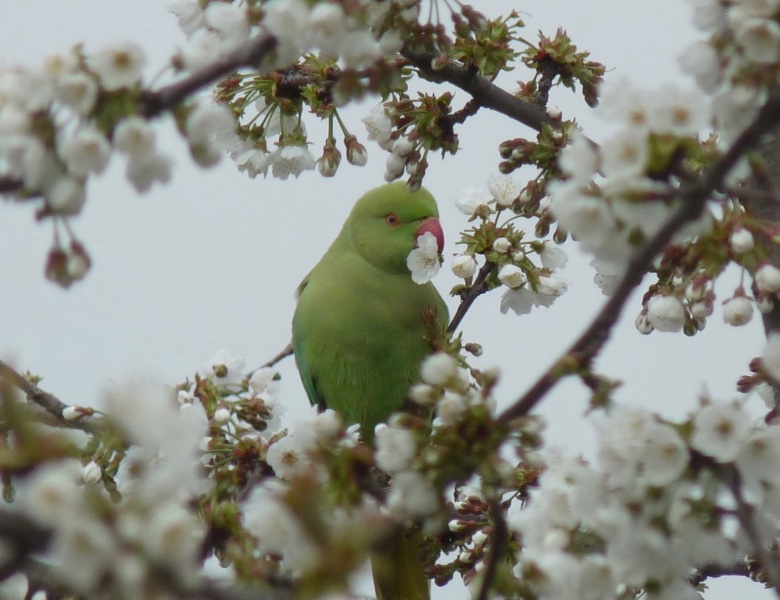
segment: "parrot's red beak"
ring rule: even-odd
[[[438,248],[438,252],[441,254],[444,248],[444,234],[439,221],[437,217],[430,217],[422,222],[415,234],[415,238],[417,238],[428,232],[432,233],[436,237]]]

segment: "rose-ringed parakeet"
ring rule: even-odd
[[[355,205],[337,237],[321,260],[306,277],[298,289],[298,302],[293,321],[293,349],[304,387],[312,404],[337,411],[348,424],[360,423],[363,441],[372,443],[375,426],[404,406],[410,386],[419,378],[420,363],[432,352],[432,340],[445,332],[448,320],[447,306],[431,283],[413,283],[406,259],[415,246],[417,238],[428,231],[435,236],[441,253],[444,241],[435,200],[427,190],[409,191],[402,181],[370,190]],[[429,598],[429,584],[419,560],[419,537],[405,538],[398,536],[372,562],[377,596],[384,600],[413,600]]]

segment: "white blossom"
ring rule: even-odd
[[[719,462],[730,462],[736,458],[751,430],[751,419],[747,412],[735,403],[711,403],[701,408],[694,414],[693,421],[694,428],[690,443],[697,450]]]
[[[435,427],[453,425],[460,421],[463,414],[467,408],[467,404],[465,399],[461,394],[448,391],[436,404],[436,417],[433,423]]]
[[[489,198],[482,189],[476,188],[468,188],[461,193],[455,200],[455,204],[459,211],[466,215],[471,216],[478,214],[490,214],[491,210],[488,204]]]
[[[267,31],[277,39],[276,56],[276,66],[280,68],[287,67],[295,62],[300,55],[309,45],[311,32],[310,21],[310,9],[303,0],[271,0],[263,5],[265,13],[263,24]]]
[[[424,382],[431,385],[442,386],[456,378],[458,374],[458,362],[451,356],[443,352],[438,352],[431,355],[424,360],[421,366],[421,376]]]
[[[689,462],[689,453],[684,442],[678,433],[669,426],[653,422],[645,430],[645,442],[641,451],[642,479],[650,485],[655,486],[664,486],[676,481],[683,473]]]
[[[280,146],[269,158],[271,165],[273,176],[280,179],[285,180],[291,175],[297,178],[305,171],[314,169],[316,162],[314,158],[306,145],[292,144]]]
[[[505,264],[500,270],[498,274],[499,280],[505,285],[510,288],[518,288],[524,284],[527,280],[526,276],[522,269],[512,264]]]
[[[741,254],[753,250],[755,245],[753,235],[749,230],[740,227],[734,230],[729,237],[729,245],[732,251],[736,254]]]
[[[118,150],[132,156],[142,157],[154,152],[155,144],[155,135],[154,131],[146,120],[140,117],[133,116],[121,120],[116,126],[113,139],[114,145]]]
[[[82,473],[82,480],[86,483],[95,483],[101,480],[102,476],[102,470],[100,466],[95,461],[91,461],[86,465],[84,467]]]
[[[111,154],[111,146],[103,133],[95,127],[89,126],[82,126],[71,136],[61,140],[58,146],[58,153],[73,175],[84,177],[91,172],[102,173],[108,164]]]
[[[488,189],[499,207],[504,207],[510,206],[519,196],[521,191],[520,187],[511,176],[502,174],[492,174],[488,179]]]
[[[748,60],[761,64],[768,64],[777,61],[780,56],[780,25],[773,19],[757,17],[745,19],[736,25],[734,33],[737,45],[741,47]]]
[[[86,199],[86,192],[83,180],[68,176],[62,176],[56,180],[54,184],[46,193],[47,204],[53,213],[63,215],[76,215],[81,211]]]
[[[550,243],[545,243],[543,249],[539,255],[543,267],[553,272],[558,269],[563,268],[567,264],[568,258],[566,254],[562,249],[557,247]]]
[[[375,428],[376,462],[378,467],[391,475],[407,470],[410,466],[416,452],[416,444],[412,432],[408,429],[380,424]]]
[[[288,479],[308,473],[312,466],[312,462],[309,454],[316,446],[316,437],[304,428],[298,428],[291,433],[275,442],[268,448],[266,460],[279,478]]]
[[[418,284],[423,284],[429,281],[437,274],[440,269],[438,241],[435,235],[431,232],[427,231],[417,238],[417,247],[412,250],[407,258],[407,266],[411,274],[413,281]]]
[[[430,482],[420,473],[412,471],[397,474],[392,480],[387,499],[387,506],[391,515],[400,520],[412,519],[432,515],[439,507],[438,495]]]
[[[465,279],[473,276],[476,272],[477,264],[474,258],[470,255],[464,255],[458,255],[453,258],[452,265],[452,272],[458,277]]]
[[[58,78],[56,85],[57,95],[60,101],[82,115],[88,115],[94,108],[98,92],[98,87],[93,77],[84,72],[66,73]]]
[[[699,41],[690,46],[680,57],[679,61],[683,71],[684,72],[693,76],[697,84],[704,92],[711,93],[715,91],[722,81],[722,74],[720,64],[720,59],[716,50],[708,43],[703,41]]]
[[[780,382],[780,334],[772,333],[767,336],[767,345],[761,360],[761,364],[763,368],[776,382]]]
[[[571,177],[578,183],[589,182],[598,169],[600,159],[597,151],[589,140],[578,130],[572,134],[570,143],[562,150],[559,156],[559,165],[563,173]]]
[[[756,285],[761,292],[774,293],[780,292],[780,270],[772,265],[768,264],[764,264],[755,272],[755,281]]]
[[[217,2],[212,2],[207,5],[204,11],[204,17],[206,25],[217,33],[224,41],[228,43],[228,47],[233,47],[239,45],[247,40],[250,34],[250,25],[246,18],[246,11],[244,6]]]
[[[726,300],[723,305],[723,313],[724,321],[728,324],[736,326],[744,325],[751,321],[753,314],[753,301],[743,294],[740,294]]]
[[[606,140],[601,146],[602,168],[605,176],[623,178],[641,174],[644,170],[648,158],[647,133],[639,129],[632,129],[622,131]]]
[[[681,330],[685,323],[685,310],[680,300],[674,296],[656,294],[649,299],[647,303],[647,317],[648,321],[656,330],[664,332],[676,332]]]
[[[283,557],[284,565],[294,572],[306,571],[316,565],[319,557],[319,549],[310,538],[295,516],[283,502],[280,495],[283,489],[272,484],[256,485],[249,497],[243,504],[244,525],[258,539],[260,552],[279,554]]]
[[[378,142],[381,146],[385,145],[389,148],[392,143],[391,137],[392,129],[392,122],[385,108],[382,104],[377,104],[370,112],[367,116],[362,119],[368,133],[368,140]]]
[[[103,87],[108,91],[112,91],[135,86],[141,80],[141,70],[145,64],[146,59],[140,47],[133,43],[123,43],[86,56],[86,64],[98,77]]]
[[[512,243],[507,239],[503,237],[499,237],[494,241],[493,245],[493,249],[497,252],[501,254],[505,254],[510,251],[512,247]]]
[[[127,162],[126,169],[126,176],[139,193],[147,192],[151,187],[154,182],[166,183],[170,181],[171,175],[171,160],[160,154],[154,152],[150,154],[131,154]]]
[[[245,362],[242,357],[231,355],[224,349],[220,349],[201,370],[203,374],[211,379],[217,384],[238,384],[244,379],[244,368]]]

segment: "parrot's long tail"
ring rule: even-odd
[[[430,581],[425,575],[424,566],[419,557],[423,536],[420,530],[411,533],[400,531],[393,535],[383,546],[371,555],[371,563],[374,585],[378,600],[430,600]]]

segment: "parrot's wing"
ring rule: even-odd
[[[306,336],[300,332],[293,336],[293,351],[303,385],[311,404],[317,406],[321,412],[327,408],[324,397],[317,389],[316,379],[313,375],[310,368],[311,362],[307,356],[306,345]],[[295,299],[299,300],[311,276],[311,271],[302,281],[297,288],[295,292]]]

